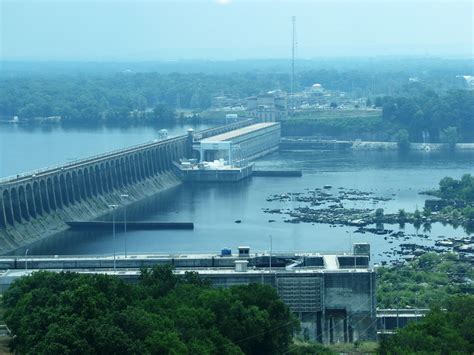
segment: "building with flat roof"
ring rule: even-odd
[[[239,251],[233,255],[230,249],[223,249],[221,254],[130,255],[126,258],[120,255],[115,260],[117,270],[113,271],[114,259],[110,256],[54,257],[8,257],[0,258],[0,268],[6,270],[0,277],[0,291],[4,291],[16,278],[31,274],[34,270],[45,269],[58,272],[63,271],[76,271],[82,273],[103,273],[117,276],[128,282],[137,282],[142,267],[150,267],[154,265],[173,265],[175,274],[180,276],[190,271],[198,273],[201,277],[210,281],[216,288],[255,283],[265,284],[275,288],[281,298],[301,321],[302,334],[310,339],[325,343],[338,343],[362,340],[375,340],[377,324],[375,290],[375,271],[370,268],[368,255],[347,253],[331,254],[305,253],[271,253],[250,253],[250,247],[239,247]]]
[[[206,138],[193,143],[193,149],[199,152],[200,162],[211,162],[215,160],[222,159],[228,162],[228,165],[233,166],[243,160],[247,161],[252,160],[272,152],[278,150],[280,141],[281,131],[280,123],[272,122],[261,122],[231,131]]]
[[[281,91],[270,91],[268,93],[256,96],[248,97],[247,100],[247,106],[246,110],[248,115],[253,118],[268,122],[273,122],[278,121],[287,117],[288,115],[287,98],[287,94]]]

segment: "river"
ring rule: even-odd
[[[390,254],[403,240],[386,239],[379,235],[354,233],[357,228],[305,223],[285,223],[286,215],[264,213],[265,208],[294,208],[300,204],[293,201],[266,201],[271,195],[292,192],[303,192],[330,184],[335,192],[339,187],[355,189],[391,199],[375,203],[364,201],[352,202],[351,206],[365,208],[383,208],[388,212],[395,212],[402,208],[408,211],[423,207],[426,197],[418,192],[434,188],[444,176],[460,177],[466,173],[474,173],[474,156],[473,152],[459,153],[412,153],[404,156],[394,152],[282,151],[257,161],[257,167],[272,169],[303,169],[303,178],[258,177],[235,184],[214,184],[182,185],[135,204],[127,208],[127,220],[132,221],[169,221],[194,222],[196,228],[191,231],[141,231],[117,232],[115,244],[111,232],[83,232],[67,231],[29,247],[29,254],[46,254],[50,255],[109,254],[115,249],[118,253],[141,253],[218,252],[225,246],[235,250],[238,245],[248,245],[254,250],[262,251],[270,249],[270,238],[275,252],[290,251],[348,252],[352,242],[370,242],[372,250],[372,261],[377,262],[393,259],[394,255]],[[0,126],[1,176],[9,175],[102,152],[152,140],[156,137],[158,130],[150,127],[78,129],[51,128],[47,130]],[[438,237],[459,237],[467,235],[461,227],[455,228],[436,223],[431,225],[431,231],[416,230],[410,224],[405,226],[405,234],[419,234],[408,241],[431,246]],[[170,135],[185,133],[188,126],[167,126]],[[118,210],[116,218],[123,219],[123,210]],[[385,226],[397,232],[399,225]],[[198,125],[195,129],[205,129]]]
[[[67,127],[56,125],[46,125],[0,124],[0,178],[79,159],[133,145],[149,142],[158,138],[160,129],[166,129],[170,137],[185,134],[188,128],[199,130],[209,128],[209,125],[169,124],[164,124],[156,128],[147,126],[108,127],[104,126],[94,127]]]

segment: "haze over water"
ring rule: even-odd
[[[393,152],[285,151],[281,151],[256,162],[258,168],[279,169],[303,169],[303,178],[252,178],[237,184],[212,184],[182,185],[135,204],[127,208],[128,221],[171,221],[194,222],[196,228],[192,231],[130,231],[126,234],[128,253],[219,252],[222,247],[230,247],[235,250],[238,245],[249,245],[253,250],[264,251],[269,249],[271,234],[275,251],[349,251],[351,243],[356,241],[371,242],[374,262],[388,259],[382,253],[404,241],[395,240],[392,245],[380,235],[354,233],[355,227],[332,227],[326,224],[285,223],[286,215],[263,213],[264,208],[292,208],[299,205],[295,202],[269,202],[265,200],[272,195],[293,192],[303,192],[330,184],[335,192],[340,187],[372,192],[377,196],[394,198],[390,201],[376,203],[361,201],[344,205],[362,208],[384,208],[386,212],[395,212],[402,208],[410,212],[417,208],[422,209],[426,197],[417,193],[436,187],[440,179],[447,175],[457,178],[466,173],[474,173],[474,153],[457,153],[453,155],[441,153],[412,153],[406,156]],[[151,140],[156,136],[158,129],[143,127],[124,129],[70,129],[34,130],[34,135],[22,129],[2,126],[0,130],[2,144],[7,140],[14,147],[16,156],[22,159],[21,165],[14,159],[2,161],[2,175],[13,174],[50,164],[62,162],[68,157],[81,153],[80,157]],[[50,255],[71,254],[109,254],[113,252],[114,246],[111,232],[78,232],[68,231],[30,247],[29,254],[46,254]],[[413,238],[412,242],[431,245],[438,236],[457,237],[466,235],[462,229],[433,223],[430,234],[432,241],[420,238]],[[41,149],[29,152],[29,146],[21,143],[33,138],[38,142],[67,142],[62,149],[51,150],[48,155]],[[118,232],[115,246],[118,253],[124,253],[125,233]],[[184,133],[189,126],[168,126],[168,130],[172,135]],[[412,226],[406,224],[405,233],[417,233]],[[385,225],[389,229],[398,230],[398,225]],[[117,219],[122,218],[122,211],[117,211]]]

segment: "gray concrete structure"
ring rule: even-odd
[[[170,187],[182,183],[172,170],[172,163],[188,155],[190,143],[187,134],[179,137],[139,145],[64,164],[6,178],[0,179],[0,254],[5,254],[42,238],[56,233],[67,228],[65,220],[89,220],[108,213],[110,205],[114,204],[123,206]],[[227,132],[250,125],[253,122],[249,120],[200,132],[202,138]],[[129,195],[126,201],[119,197],[123,194]]]
[[[260,95],[247,98],[247,104],[246,111],[249,116],[265,122],[275,122],[287,118],[288,114],[287,94],[285,92],[277,91],[272,91],[265,94]]]
[[[328,270],[324,267],[320,269],[312,267],[306,267],[289,270],[277,268],[261,270],[257,269],[250,269],[245,272],[238,272],[231,270],[196,270],[201,276],[211,280],[214,286],[228,287],[234,285],[254,283],[268,284],[275,288],[282,299],[290,308],[300,320],[302,329],[301,333],[310,339],[325,343],[338,343],[351,342],[359,340],[376,340],[375,283],[375,273],[368,269],[346,269]]]
[[[0,291],[4,291],[15,278],[20,277],[34,269],[45,269],[57,271],[72,270],[84,273],[109,273],[120,277],[130,282],[134,282],[138,279],[140,267],[169,264],[174,266],[176,275],[183,275],[188,271],[194,271],[217,287],[229,287],[235,285],[255,283],[267,284],[275,288],[282,299],[301,321],[303,335],[324,343],[350,342],[360,340],[376,340],[375,271],[369,268],[368,256],[347,254],[335,255],[323,255],[311,253],[300,253],[272,254],[270,268],[270,257],[268,253],[263,254],[213,255],[192,254],[188,255],[132,255],[127,258],[120,254],[116,261],[117,271],[113,272],[113,260],[112,256],[62,257],[0,258],[0,269],[10,269],[0,277]]]
[[[397,329],[402,328],[412,322],[417,322],[421,320],[429,311],[429,309],[419,309],[414,308],[410,309],[377,309],[377,326],[378,334],[390,334],[395,333]]]
[[[200,161],[213,161],[222,158],[229,162],[230,165],[235,166],[240,165],[241,161],[253,160],[275,151],[279,149],[281,133],[281,127],[280,123],[272,122],[261,122],[243,127],[239,129],[211,136],[201,139],[195,141],[193,148],[199,152],[199,157]]]

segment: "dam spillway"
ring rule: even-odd
[[[196,153],[193,149],[193,139],[188,134],[160,141],[155,141],[118,150],[64,164],[6,178],[0,179],[0,254],[6,254],[44,238],[55,234],[68,228],[66,221],[84,221],[93,220],[110,212],[112,206],[125,206],[180,184],[181,180],[173,171],[173,163],[182,158],[192,158]],[[241,129],[254,124],[254,120],[248,120],[197,132],[197,138],[202,139]]]

